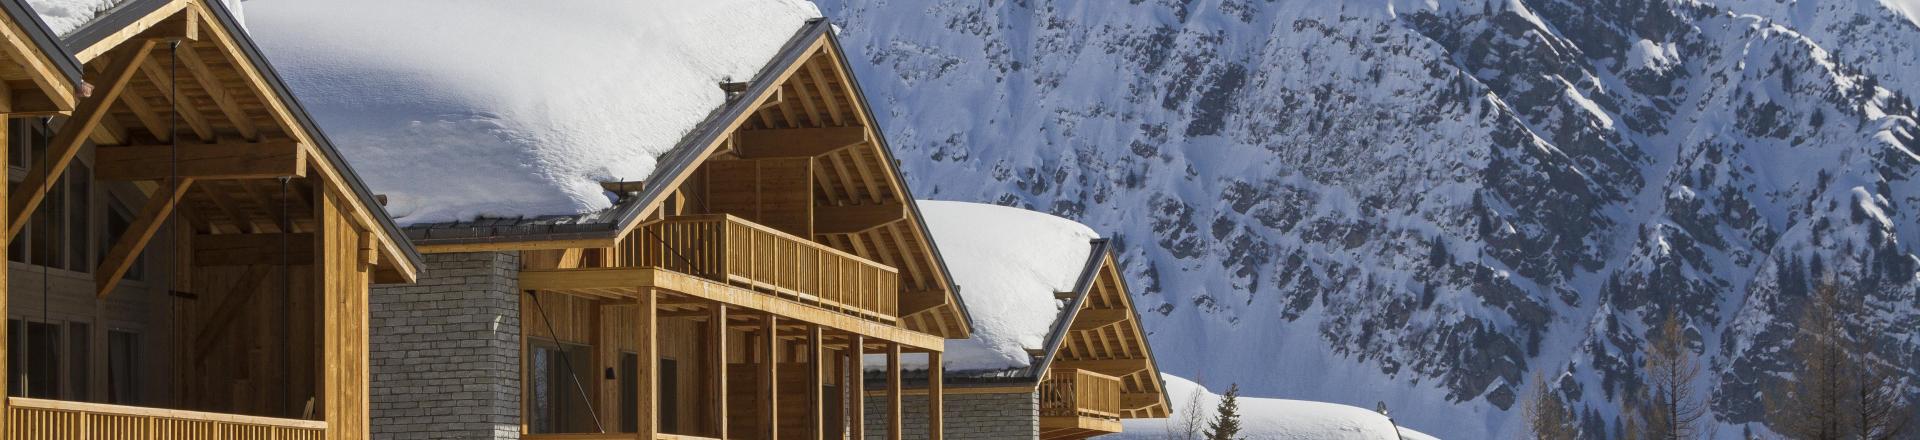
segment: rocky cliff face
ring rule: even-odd
[[[1384,399],[1409,426],[1446,437],[1489,438],[1517,430],[1517,402],[1535,371],[1551,379],[1597,431],[1639,390],[1637,349],[1655,323],[1677,312],[1711,373],[1696,385],[1711,394],[1716,418],[1730,427],[1762,418],[1758,394],[1794,366],[1782,355],[1812,284],[1832,279],[1861,301],[1858,330],[1878,358],[1920,379],[1920,262],[1910,245],[1920,238],[1920,131],[1910,96],[1920,91],[1920,27],[1897,0],[1351,0],[1135,0],[1123,2],[820,0],[841,31],[865,88],[920,197],[994,202],[1053,212],[1119,235],[1127,271],[1164,369],[1212,386],[1238,382],[1249,394],[1370,405]]]

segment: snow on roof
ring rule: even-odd
[[[597,182],[642,179],[652,171],[656,161],[726,101],[720,82],[750,80],[819,10],[804,0],[682,0],[615,2],[527,2],[500,0],[334,0],[255,0],[248,5],[248,28],[304,105],[374,191],[388,195],[387,210],[402,224],[472,220],[476,217],[526,217],[579,214],[609,207],[612,201]]]
[[[35,12],[55,35],[66,35],[82,27],[114,6],[127,0],[27,0]]]
[[[1032,361],[1028,349],[1042,349],[1063,304],[1053,293],[1073,290],[1084,269],[1092,247],[1090,241],[1099,237],[1092,229],[1074,221],[1039,212],[987,204],[940,201],[918,201],[918,206],[974,321],[974,331],[970,339],[948,341],[943,357],[946,371],[1006,370],[1027,367]]]
[[[1386,417],[1373,411],[1347,405],[1310,401],[1249,397],[1242,394],[1237,401],[1242,427],[1239,437],[1250,439],[1293,440],[1341,439],[1360,440],[1433,440],[1437,438],[1403,427],[1398,427]],[[1104,438],[1123,439],[1142,439],[1183,438],[1172,434],[1185,432],[1182,416],[1190,405],[1200,407],[1201,421],[1198,429],[1205,430],[1207,421],[1212,421],[1221,396],[1185,378],[1162,373],[1171,407],[1170,417],[1163,419],[1123,419],[1123,432]]]

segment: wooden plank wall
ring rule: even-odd
[[[769,227],[801,237],[812,237],[814,197],[812,160],[808,158],[787,159],[729,160],[709,161],[702,166],[705,179],[707,212],[732,214]]]
[[[322,322],[315,300],[313,265],[289,266],[286,279],[278,266],[219,266],[194,268],[197,299],[180,302],[186,307],[176,334],[176,345],[186,350],[188,367],[177,369],[175,381],[186,383],[183,407],[194,410],[274,417],[298,417],[288,410],[304,410],[304,401],[317,395],[317,330]],[[238,304],[238,308],[222,311],[228,304]],[[290,288],[283,292],[282,281]]]
[[[316,197],[316,215],[322,224],[315,247],[321,267],[315,274],[322,291],[321,305],[324,328],[324,372],[318,407],[323,408],[324,420],[329,421],[328,440],[365,439],[369,437],[369,399],[368,316],[367,309],[370,277],[368,256],[373,254],[373,245],[367,231],[361,230],[348,218],[338,192],[320,191],[325,197]]]

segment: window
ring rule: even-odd
[[[140,384],[136,369],[139,364],[139,342],[138,335],[130,331],[110,330],[108,334],[107,370],[107,403],[123,405],[140,405],[139,391]]]
[[[113,246],[131,225],[133,217],[130,210],[115,197],[107,196],[104,210],[105,215],[104,230],[101,235],[102,240],[98,242],[95,265],[97,268],[99,261],[105,258]],[[141,256],[137,257],[122,278],[130,280],[140,280],[144,270],[144,251]]]
[[[90,167],[78,161],[74,161],[63,179],[69,199],[66,205],[67,210],[64,214],[67,220],[64,231],[67,235],[65,241],[67,245],[63,267],[69,270],[84,272],[92,272],[94,261],[88,257],[91,250],[91,213],[92,177]]]
[[[637,353],[622,352],[619,362],[618,390],[621,410],[621,432],[632,433],[638,430],[637,411],[631,410],[639,405],[639,399],[636,378],[639,377],[639,359]]]
[[[66,399],[76,401],[91,401],[90,389],[91,355],[91,330],[89,324],[71,321],[68,325],[68,338],[69,344],[66,358],[70,360],[67,366],[67,376]]]
[[[54,324],[13,319],[8,321],[9,336],[8,365],[8,394],[14,396],[53,399],[60,395],[57,378],[60,342],[58,325]]]
[[[668,404],[661,405],[657,404],[660,432],[678,432],[677,425],[677,412],[680,401],[677,386],[677,364],[676,360],[663,358],[659,360],[658,381],[658,402],[668,402]]]
[[[532,383],[530,394],[531,430],[535,433],[576,433],[599,432],[588,409],[589,404],[576,382],[594,379],[589,361],[591,349],[583,345],[559,343],[537,340],[529,340],[532,357],[529,366]]]
[[[59,179],[49,185],[47,194],[23,227],[19,237],[12,241],[8,249],[10,260],[81,272],[91,272],[93,261],[88,257],[91,250],[91,234],[92,180],[91,169],[82,161],[72,161]],[[27,170],[38,164],[31,161],[47,153],[47,128],[41,123],[31,120],[14,120],[10,126],[12,130],[8,147],[12,161],[8,170],[10,190],[24,179]]]

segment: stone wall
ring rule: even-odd
[[[405,285],[376,285],[371,292],[371,429],[375,439],[515,439],[519,437],[520,368],[520,318],[517,282],[519,264],[517,252],[481,252],[426,255],[419,282]]]
[[[1032,393],[958,394],[950,387],[944,405],[944,438],[954,440],[985,439],[1036,439],[1038,435],[1038,398]],[[903,439],[927,439],[927,399],[925,395],[903,395]],[[869,397],[866,401],[866,439],[884,439],[886,428],[886,400],[879,397]]]

